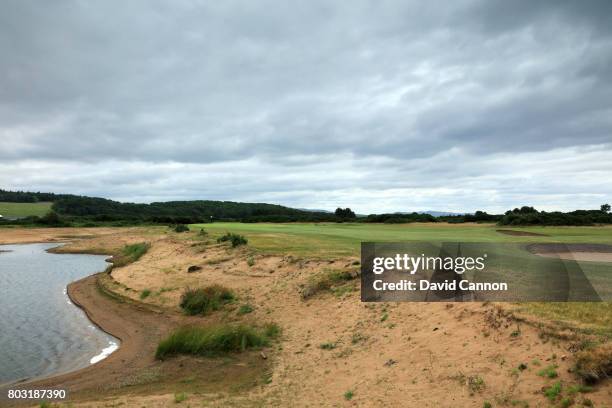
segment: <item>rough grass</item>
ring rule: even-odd
[[[321,274],[317,275],[310,279],[308,283],[302,288],[301,295],[303,299],[307,299],[323,291],[329,290],[335,287],[343,284],[357,277],[358,273],[355,271],[344,271],[333,270],[329,271],[326,271]]]
[[[182,294],[180,302],[180,306],[187,315],[196,315],[200,314],[204,315],[220,309],[223,305],[232,301],[235,299],[234,293],[229,289],[220,285],[212,285],[206,287],[193,289],[187,288]]]
[[[252,348],[260,348],[268,345],[270,341],[278,335],[278,326],[269,325],[263,328],[259,328],[247,325],[218,324],[206,327],[189,326],[178,329],[165,339],[160,342],[156,352],[156,358],[162,360],[170,356],[178,354],[187,354],[207,356],[213,356],[226,353],[239,352]],[[271,330],[272,326],[277,328]]]
[[[575,372],[587,383],[595,383],[612,376],[612,343],[607,343],[589,348],[576,354]]]
[[[150,249],[150,244],[145,242],[140,243],[132,244],[123,247],[119,254],[115,255],[113,258],[113,266],[118,267],[124,266],[137,261],[139,259]]]
[[[0,202],[0,215],[7,217],[15,217],[38,216],[42,217],[48,213],[51,209],[53,203],[49,202],[26,203]]]

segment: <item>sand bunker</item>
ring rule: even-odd
[[[527,250],[532,253],[540,256],[580,261],[605,262],[612,262],[612,246],[604,244],[531,244],[526,247]]]

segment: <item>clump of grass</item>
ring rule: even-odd
[[[144,299],[151,295],[151,290],[149,289],[144,289],[140,294],[140,299]]]
[[[321,343],[319,347],[324,350],[331,350],[336,348],[337,346],[337,344],[333,342],[327,342],[325,343]]]
[[[351,390],[349,390],[344,393],[344,398],[348,401],[349,401],[353,398],[354,394],[355,393]]]
[[[190,315],[207,314],[213,311],[219,310],[222,306],[234,300],[235,296],[231,290],[221,285],[213,285],[194,289],[188,288],[182,294],[180,302],[180,306],[186,314]]]
[[[538,371],[536,375],[549,378],[555,378],[559,375],[558,374],[556,370],[557,369],[557,365],[550,365]]]
[[[180,403],[186,400],[187,398],[187,394],[183,392],[179,392],[181,393],[175,393],[174,396],[174,402],[176,403]]]
[[[200,237],[205,237],[209,234],[208,233],[204,228],[201,228],[198,233],[197,235]]]
[[[238,315],[242,315],[247,314],[253,312],[254,308],[249,304],[248,303],[240,306],[237,313]]]
[[[247,265],[250,267],[252,267],[255,263],[254,257],[251,254],[247,259]]]
[[[219,243],[226,242],[230,242],[232,247],[237,247],[242,245],[246,245],[248,243],[248,239],[241,235],[227,232],[226,234],[218,238],[217,241]]]
[[[595,346],[577,353],[574,371],[586,382],[592,384],[612,376],[612,343],[606,343],[602,345]]]
[[[470,392],[470,394],[475,394],[474,393],[482,391],[484,389],[485,385],[484,379],[482,377],[475,375],[477,376],[469,376],[467,379],[467,385]]]
[[[264,335],[269,338],[271,339],[275,339],[279,336],[281,332],[281,328],[275,323],[266,323],[264,326]]]
[[[358,276],[356,273],[349,271],[330,270],[323,273],[312,278],[305,286],[302,290],[301,295],[303,299],[309,298],[322,291],[329,290],[336,286],[343,284],[354,279]]]
[[[365,335],[359,332],[352,334],[351,342],[352,344],[356,344],[364,342],[368,339],[368,336]]]
[[[568,386],[567,392],[570,394],[584,393],[588,393],[593,391],[593,388],[587,385],[580,384],[576,384],[569,387]]]
[[[118,267],[124,266],[137,261],[139,259],[150,249],[150,244],[145,242],[140,243],[132,244],[124,246],[119,254],[113,257],[113,266]]]
[[[553,402],[558,399],[561,393],[562,389],[561,382],[556,382],[550,387],[544,390],[544,394],[549,400],[549,401]]]
[[[256,348],[267,346],[273,337],[266,328],[262,329],[247,325],[219,324],[205,327],[186,326],[178,329],[165,339],[159,343],[156,353],[156,358],[162,360],[172,355],[179,354],[188,354],[210,356],[233,352],[240,352],[250,348]]]
[[[492,404],[490,402],[486,401],[483,404],[483,408],[492,408]]]
[[[187,225],[183,224],[176,224],[178,225],[174,226],[174,231],[178,233],[188,232],[189,231],[189,227]]]

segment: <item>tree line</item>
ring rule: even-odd
[[[425,213],[389,213],[358,216],[349,208],[337,208],[334,213],[319,211],[311,211],[296,209],[274,204],[203,200],[158,202],[148,204],[136,203],[124,203],[102,198],[62,194],[17,191],[13,192],[0,189],[0,201],[29,203],[44,201],[53,202],[52,212],[43,217],[29,217],[14,221],[2,221],[20,224],[37,224],[53,226],[60,226],[77,224],[93,226],[102,224],[121,225],[148,224],[178,224],[205,223],[219,221],[236,221],[248,223],[265,222],[345,222],[378,223],[446,222],[453,223],[478,222],[492,222],[502,225],[569,225],[576,226],[583,225],[612,224],[612,215],[609,204],[602,205],[599,210],[579,210],[568,212],[553,212],[539,211],[532,207],[526,206],[510,210],[503,214],[489,214],[484,211],[477,211],[473,214],[440,216],[436,217]]]

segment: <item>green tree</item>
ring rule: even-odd
[[[610,212],[611,208],[610,204],[602,204],[600,208],[602,212],[606,213]]]
[[[356,214],[349,208],[348,207],[344,209],[338,207],[335,211],[335,215],[339,218],[344,219],[352,219],[356,218]]]

